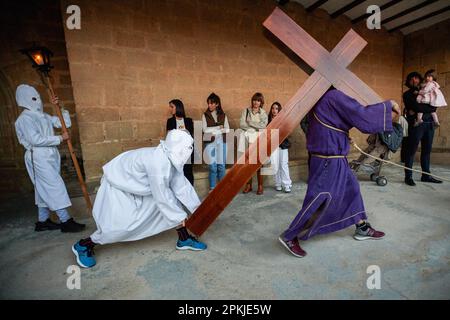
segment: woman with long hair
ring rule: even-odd
[[[171,130],[178,129],[183,129],[188,131],[193,138],[194,136],[194,132],[193,119],[186,117],[184,105],[182,101],[178,99],[174,99],[169,102],[169,111],[172,117],[167,120],[166,127],[166,133]],[[193,166],[193,153],[190,161],[185,164],[183,168],[184,174],[191,184],[194,185]]]
[[[288,149],[289,149],[291,145],[289,140],[287,137],[274,152],[271,156],[272,167],[275,168],[274,176],[275,188],[278,191],[282,191],[284,188],[284,192],[289,193],[291,192],[292,183],[289,172],[289,167],[288,163],[289,159]],[[282,108],[281,104],[278,102],[274,102],[271,107],[269,114],[269,123],[281,112]]]
[[[207,99],[207,103],[208,107],[202,116],[202,127],[204,135],[202,140],[206,143],[205,154],[205,159],[209,167],[209,182],[210,190],[214,189],[216,185],[225,175],[226,153],[226,134],[229,130],[229,126],[228,119],[222,108],[220,97],[214,93],[211,93]]]

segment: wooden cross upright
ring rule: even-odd
[[[267,142],[267,154],[272,154],[270,138],[272,130],[279,130],[279,141],[284,141],[299,124],[301,120],[313,107],[332,85],[365,105],[381,102],[382,100],[374,91],[355,75],[346,68],[357,56],[368,43],[351,29],[330,53],[280,9],[276,8],[266,21],[262,24],[276,36],[288,47],[315,70],[303,85],[287,103],[279,114],[270,124],[265,131],[259,135],[258,142],[251,145],[243,157],[249,158],[249,154],[258,153],[257,144]],[[223,179],[207,197],[187,222],[186,227],[198,236],[202,235],[238,193],[246,183],[262,165],[260,162],[256,164],[235,164]],[[245,163],[241,159],[238,163]]]

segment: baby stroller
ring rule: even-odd
[[[401,145],[403,137],[403,129],[401,125],[397,123],[393,123],[393,132],[384,132],[370,135],[367,140],[368,146],[366,150],[364,150],[366,153],[384,160],[390,160],[392,153],[395,153]],[[381,175],[381,170],[384,162],[372,158],[362,153],[358,159],[351,162],[350,167],[356,175],[360,170],[366,174],[370,174],[370,179],[375,182],[380,186],[386,186],[388,182],[387,178]]]

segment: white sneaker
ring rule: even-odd
[[[276,186],[275,189],[277,191],[282,191],[282,187],[280,186]]]
[[[291,193],[291,187],[289,186],[287,188],[286,186],[284,190],[285,192],[286,193]]]

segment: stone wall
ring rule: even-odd
[[[178,97],[185,103],[187,115],[198,120],[206,108],[205,98],[213,91],[220,96],[233,128],[237,128],[240,112],[250,104],[251,97],[257,90],[264,94],[267,108],[276,100],[284,104],[305,81],[310,70],[298,66],[298,60],[283,54],[261,25],[277,4],[272,0],[249,1],[241,0],[225,1],[197,1],[193,0],[159,1],[63,0],[62,6],[63,13],[68,4],[79,4],[82,14],[82,30],[65,30],[70,69],[79,124],[84,162],[88,179],[95,180],[100,177],[102,165],[122,151],[143,146],[156,145],[165,133],[165,126],[168,115],[168,101]],[[403,53],[403,36],[397,33],[390,34],[383,30],[369,31],[363,24],[354,29],[370,43],[349,68],[385,98],[400,100],[401,92]],[[291,3],[283,9],[322,44],[326,49],[331,50],[352,26],[346,17],[332,19],[321,9],[309,15],[298,3]],[[294,146],[291,150],[291,159],[305,159],[305,138],[299,129],[293,133]],[[360,135],[358,141],[364,141]]]
[[[35,86],[40,93],[45,105],[45,111],[53,115],[53,111],[47,93],[36,71],[31,66],[31,62],[18,51],[31,46],[35,42],[52,50],[54,54],[51,62],[55,67],[51,74],[55,91],[59,96],[65,107],[71,113],[73,126],[71,131],[73,143],[78,157],[81,159],[81,152],[70,73],[67,58],[63,27],[59,1],[47,0],[34,1],[16,0],[0,1],[0,38],[2,47],[0,51],[0,172],[1,179],[0,186],[0,194],[32,191],[32,186],[25,169],[23,157],[24,150],[17,140],[14,127],[14,123],[21,111],[17,106],[15,100],[15,90],[18,85],[24,83]],[[62,157],[62,170],[66,178],[73,175],[73,167],[67,147],[63,145],[60,149]]]
[[[406,36],[404,42],[405,47],[404,70],[405,77],[410,72],[417,71],[423,74],[430,69],[435,69],[438,74],[438,81],[448,104],[450,99],[450,20],[446,20],[423,30],[420,30]],[[437,110],[441,125],[436,131],[433,147],[432,163],[442,163],[446,164],[450,163],[450,106]]]

